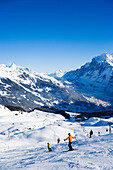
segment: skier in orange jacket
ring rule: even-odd
[[[68,133],[69,136],[65,139],[63,140],[65,141],[69,139],[69,145],[68,143],[69,149],[69,150],[73,150],[72,145],[71,147],[72,142],[73,141],[71,140],[76,138],[70,135],[72,134]]]

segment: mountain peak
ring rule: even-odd
[[[57,71],[53,73],[47,74],[51,77],[58,78],[61,78],[64,74],[65,73],[61,70]]]
[[[9,67],[9,68],[14,69],[18,68],[18,66],[16,64],[12,63]]]
[[[15,67],[16,66],[17,68],[16,64],[12,63],[9,67]]]
[[[109,57],[108,53],[104,53],[100,55],[93,58],[95,60],[98,62],[105,61],[107,57],[108,59]]]
[[[113,55],[111,54],[110,56],[107,52],[105,53],[104,53],[100,55],[93,58],[92,61],[101,62],[106,62],[113,66]]]
[[[56,76],[58,77],[62,77],[64,74],[65,73],[61,70],[57,71],[56,72]]]

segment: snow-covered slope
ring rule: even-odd
[[[51,107],[55,107],[61,109],[73,111],[85,111],[104,110],[111,106],[108,102],[102,101],[95,98],[89,97],[91,96],[86,96],[80,92],[74,90],[70,88],[65,86],[62,82],[52,77],[45,75],[46,74],[37,73],[27,68],[23,68],[14,64],[10,65],[12,66],[7,66],[2,64],[1,66],[0,64],[0,103],[4,105],[18,106],[28,111],[37,107],[44,107],[46,106]]]
[[[74,71],[67,72],[63,77],[64,82],[65,81],[69,81],[74,89],[84,93],[85,94],[87,94],[92,95],[92,96],[105,101],[109,101],[113,106],[113,55],[110,55],[106,53],[105,53],[101,55],[93,58],[91,62],[87,63],[81,67],[81,68]]]
[[[113,169],[113,134],[109,134],[109,130],[107,122],[113,122],[113,118],[108,119],[92,118],[86,121],[82,122],[78,122],[66,120],[60,115],[56,115],[51,113],[47,113],[39,111],[35,111],[30,113],[22,112],[24,113],[16,112],[12,112],[3,106],[0,106],[0,170],[18,170],[16,169],[23,170],[54,170],[58,169],[67,170],[71,169],[76,170],[81,169],[79,170],[90,169],[100,170],[104,169],[109,170]],[[76,137],[72,145],[76,150],[67,152],[68,148],[68,141],[63,141],[68,135],[69,132]],[[48,153],[47,145],[48,141],[49,142],[53,151]],[[92,138],[89,138],[89,133],[92,128],[94,133]],[[58,137],[61,140],[59,144],[57,144]],[[111,132],[113,132],[113,127],[111,127]],[[100,132],[100,136],[98,136],[98,132]]]

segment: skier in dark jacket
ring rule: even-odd
[[[60,143],[60,138],[58,138],[57,141],[57,143]]]
[[[70,135],[72,134],[68,133],[69,136],[65,139],[63,140],[65,141],[69,139],[69,145],[68,143],[69,149],[69,150],[73,150],[72,145],[71,147],[72,142],[73,141],[71,140],[76,138]]]
[[[93,133],[92,129],[90,132],[90,139],[92,137]]]

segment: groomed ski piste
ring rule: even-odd
[[[3,106],[0,106],[0,170],[35,170],[67,170],[71,169],[78,170],[88,169],[103,170],[113,170],[113,130],[111,125],[111,134],[109,134],[109,129],[108,122],[113,122],[113,118],[106,119],[102,118],[90,118],[89,120],[82,122],[75,122],[73,116],[70,120],[66,120],[63,116],[56,114],[49,113],[36,110],[30,113],[24,112],[20,112],[14,111],[12,112]],[[63,141],[68,135],[69,132],[71,135],[76,137],[72,145],[75,150],[68,152],[68,141]],[[47,143],[49,142],[53,151],[49,152],[47,148]],[[89,138],[89,133],[92,128],[93,134],[92,138]],[[60,137],[60,142],[58,145],[57,140]],[[98,132],[101,132],[99,137]]]

